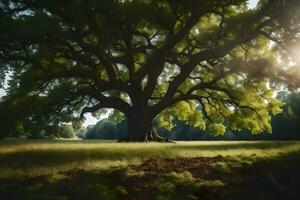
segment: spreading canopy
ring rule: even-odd
[[[72,0],[10,0],[0,3],[0,87],[4,86],[4,74],[10,74],[9,86],[7,92],[0,105],[0,127],[12,127],[21,121],[24,126],[37,127],[43,124],[54,124],[63,121],[72,121],[88,112],[96,114],[107,111],[104,108],[114,108],[114,117],[119,113],[124,113],[128,120],[129,132],[146,132],[150,122],[155,116],[162,126],[172,129],[173,125],[172,120],[176,118],[196,127],[207,129],[214,134],[223,134],[226,127],[233,130],[248,129],[255,133],[266,131],[271,132],[270,118],[272,114],[280,113],[280,102],[276,99],[273,91],[275,86],[285,84],[292,88],[298,88],[300,70],[296,69],[297,61],[295,51],[299,47],[300,27],[299,0],[261,0],[255,9],[247,9],[247,0],[224,0],[220,1],[204,0]],[[141,124],[141,128],[130,128]]]

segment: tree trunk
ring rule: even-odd
[[[128,129],[128,140],[131,141],[143,141],[141,142],[147,141],[166,142],[171,142],[170,140],[166,138],[160,137],[155,127],[152,126],[152,119],[145,115],[140,115],[138,112],[127,117]]]
[[[147,136],[151,130],[152,124],[152,119],[149,119],[145,116],[141,115],[138,113],[133,113],[133,114],[127,117],[128,129],[128,140],[133,141],[145,141],[147,140]]]
[[[162,142],[169,141],[159,136],[158,133],[156,129],[152,127],[152,121],[155,116],[155,115],[149,108],[147,99],[145,99],[141,90],[136,90],[132,95],[132,105],[133,103],[132,109],[130,112],[126,113],[128,129],[128,136],[125,140],[132,141],[158,141]]]
[[[167,138],[166,138],[159,136],[157,129],[154,127],[152,127],[150,131],[149,133],[148,131],[147,137],[147,141],[151,141],[162,142],[174,142],[172,141]]]

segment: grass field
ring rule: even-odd
[[[113,141],[30,141],[8,140],[0,142],[0,199],[240,199],[242,195],[244,199],[288,199],[297,198],[299,190],[300,142],[294,141],[284,142],[182,142],[159,144],[161,143],[117,143]]]

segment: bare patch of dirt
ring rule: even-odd
[[[163,159],[159,158],[151,158],[140,165],[133,165],[129,167],[137,171],[140,171],[152,176],[159,177],[166,174],[170,172],[181,172],[188,171],[192,173],[194,177],[204,177],[209,179],[211,178],[215,178],[216,174],[213,170],[212,170],[210,165],[214,163],[219,162],[226,160],[226,158],[221,156],[218,156],[214,157],[197,157],[191,158],[183,157],[167,158]]]

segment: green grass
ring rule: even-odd
[[[219,155],[233,157],[233,158],[245,160],[245,158],[258,159],[271,159],[283,156],[287,154],[300,151],[300,142],[293,141],[291,142],[275,142],[267,141],[263,142],[259,141],[255,142],[178,142],[175,144],[168,143],[164,144],[158,143],[117,143],[113,141],[26,141],[11,140],[0,142],[0,177],[27,176],[36,176],[68,171],[74,169],[83,169],[87,170],[100,169],[106,169],[115,166],[124,166],[134,164],[139,164],[152,157],[158,157],[162,158],[183,156],[184,157],[211,157]]]
[[[296,141],[282,142],[277,141],[251,142],[192,142],[162,143],[117,143],[113,141],[36,141],[6,140],[0,142],[0,199],[59,199],[63,200],[70,199],[122,199],[126,200],[137,199],[147,200],[158,199],[162,200],[200,199],[256,199],[273,199],[278,197],[278,192],[274,192],[274,184],[267,174],[271,174],[284,185],[296,185],[288,179],[297,181],[300,177],[299,167],[300,163],[300,142]],[[264,185],[270,186],[271,190],[265,190]],[[149,168],[142,168],[146,163]]]

